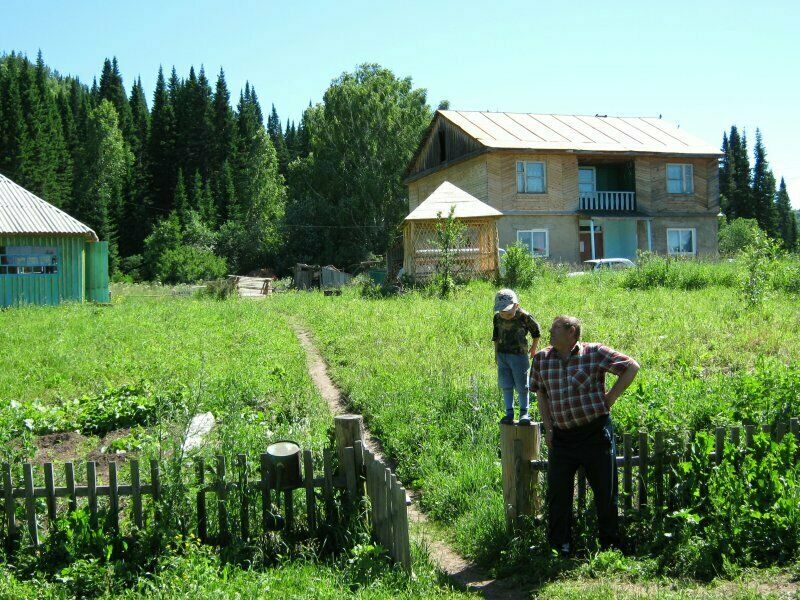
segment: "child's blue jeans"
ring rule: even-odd
[[[497,352],[498,383],[502,393],[506,411],[513,411],[513,402],[514,390],[517,390],[521,414],[527,413],[529,404],[529,372],[530,366],[528,354],[511,354]]]

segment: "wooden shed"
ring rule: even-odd
[[[62,300],[109,302],[108,241],[100,241],[92,229],[0,174],[0,308],[24,304],[58,305]]]
[[[435,243],[437,222],[446,218],[454,206],[454,218],[466,225],[463,242],[455,252],[457,271],[470,276],[495,274],[499,268],[497,221],[503,214],[446,180],[405,218],[403,226],[404,240],[404,272],[414,277],[427,277],[435,272],[441,256],[441,251]]]

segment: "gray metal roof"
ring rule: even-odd
[[[50,235],[63,235],[67,234],[82,235],[94,241],[99,239],[93,230],[68,214],[25,189],[6,177],[0,174],[0,234],[25,235],[35,234]]]
[[[603,152],[632,152],[691,155],[721,156],[718,148],[690,134],[673,123],[659,118],[568,115],[471,111],[441,110],[437,113],[449,120],[483,145],[492,148],[502,149]]]

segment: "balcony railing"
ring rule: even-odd
[[[598,191],[594,192],[579,192],[579,210],[585,210],[614,211],[632,211],[636,210],[635,192],[631,191]]]

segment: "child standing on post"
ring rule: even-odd
[[[512,424],[514,417],[514,390],[517,391],[520,410],[518,425],[530,425],[530,418],[528,413],[529,399],[529,386],[528,379],[530,366],[529,357],[536,353],[540,336],[540,328],[535,319],[520,307],[516,293],[510,289],[500,289],[495,296],[493,324],[493,338],[498,375],[498,384],[502,391],[505,408],[505,416],[499,421],[503,424]],[[529,349],[527,338],[528,333],[533,338]]]

